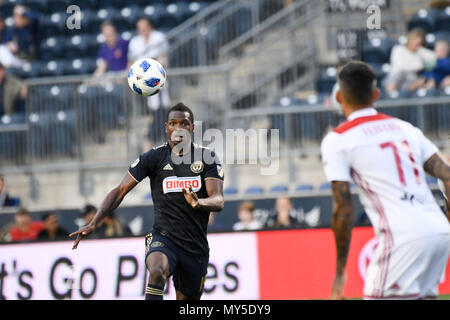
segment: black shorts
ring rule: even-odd
[[[192,256],[185,253],[166,237],[154,231],[145,237],[146,247],[145,262],[149,254],[153,252],[163,252],[167,257],[169,262],[170,276],[173,276],[174,287],[184,295],[191,298],[200,298],[203,292],[204,281],[205,281],[209,259],[209,254],[202,256]]]

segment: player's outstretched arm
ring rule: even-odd
[[[443,182],[444,188],[443,192],[447,199],[446,204],[446,214],[450,223],[450,161],[445,158],[440,152],[437,152],[427,160],[424,164],[424,168],[427,173],[439,179]]]
[[[195,192],[194,193],[191,187],[187,190],[183,188],[183,193],[187,202],[194,208],[200,208],[216,212],[222,210],[224,206],[223,187],[223,181],[216,179],[205,179],[206,189],[208,194],[208,198],[199,199]]]
[[[76,249],[79,243],[83,238],[88,236],[95,230],[98,225],[106,215],[116,209],[120,204],[128,192],[132,190],[138,183],[135,179],[134,179],[127,173],[118,186],[109,192],[103,201],[101,205],[96,214],[89,224],[83,227],[79,230],[75,232],[70,234],[69,237],[77,235],[77,237],[75,241],[72,249]]]
[[[332,229],[334,233],[337,253],[336,274],[331,295],[331,299],[344,299],[343,292],[346,280],[345,270],[350,244],[351,236],[354,220],[354,212],[349,182],[339,181],[333,181],[332,184],[333,200]]]

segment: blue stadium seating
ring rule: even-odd
[[[319,190],[323,191],[326,190],[331,190],[331,183],[327,182],[326,183],[322,183],[319,187]]]
[[[270,190],[270,192],[276,193],[287,192],[289,191],[288,187],[284,185],[275,185],[277,186],[273,186]]]
[[[431,32],[435,30],[436,26],[436,21],[439,15],[440,11],[441,10],[432,9],[426,10],[428,9],[421,9],[414,15],[408,23],[408,30],[411,30],[415,28],[420,28],[426,31],[427,32]]]
[[[79,59],[78,58],[71,61],[66,61],[64,72],[65,75],[78,75],[91,74],[95,71],[96,67],[96,60],[94,59],[89,58]]]
[[[236,190],[238,189],[232,186],[229,187],[224,189],[223,193],[225,194],[223,195],[230,195],[237,194],[238,191]]]
[[[252,186],[245,190],[245,194],[259,194],[263,193],[263,188],[260,186]]]
[[[87,56],[89,52],[90,45],[89,41],[90,37],[86,35],[74,35],[74,36],[66,38],[64,49],[64,54],[65,52],[64,58],[68,60],[72,60],[78,58]]]
[[[450,30],[450,7],[447,7],[446,10],[441,11],[437,17],[436,20],[435,30],[438,31],[449,32]]]
[[[39,76],[46,77],[52,77],[59,76],[63,75],[66,62],[65,60],[60,59],[58,60],[52,60],[46,63],[41,64],[41,68],[39,74]]]
[[[63,37],[50,37],[41,43],[39,56],[41,60],[46,61],[52,60],[59,59],[63,58],[65,53],[64,51],[65,45],[65,38]]]
[[[325,67],[327,68],[322,68],[319,74],[319,78],[316,85],[318,93],[331,93],[334,85],[336,82],[336,78],[337,72],[336,67]]]
[[[392,47],[391,42],[388,37],[385,38],[375,38],[364,42],[362,52],[362,60],[368,63],[382,64],[388,62],[390,57],[390,51]]]
[[[309,184],[302,184],[296,187],[296,192],[308,191],[312,191],[314,189],[313,185]]]

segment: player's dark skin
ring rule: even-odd
[[[90,223],[79,230],[70,234],[68,237],[77,236],[72,249],[76,249],[80,241],[84,238],[88,237],[96,228],[105,216],[117,208],[125,197],[138,183],[128,172],[124,177],[119,185],[108,193],[94,217]],[[199,199],[196,193],[190,188],[189,190],[183,189],[183,193],[186,200],[194,209],[202,208],[211,211],[221,211],[224,205],[223,190],[223,182],[215,179],[208,179],[205,182],[208,198]],[[169,144],[172,149],[187,137],[179,134],[179,133],[185,130],[191,135],[194,130],[194,125],[190,118],[189,112],[174,111],[169,113],[167,122],[165,128],[168,135]],[[153,252],[148,257],[146,261],[146,265],[149,271],[149,283],[163,288],[170,273],[168,259],[166,255],[160,252]],[[199,299],[186,296],[177,290],[176,295],[176,300],[190,300]]]

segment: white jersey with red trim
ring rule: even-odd
[[[373,108],[366,108],[352,113],[346,122],[339,126],[333,131],[327,134],[322,143],[321,150],[325,173],[328,181],[353,181],[359,188],[360,199],[379,239],[385,247],[389,247],[433,235],[445,233],[450,234],[450,225],[431,192],[426,182],[426,175],[422,165],[438,150],[423,134],[419,129],[404,121],[379,113]]]

